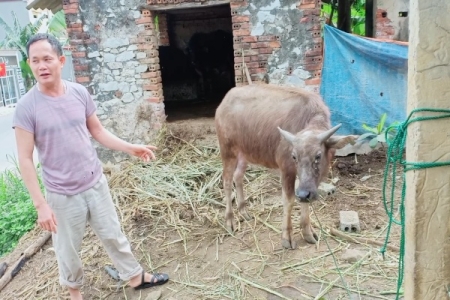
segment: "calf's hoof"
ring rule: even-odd
[[[294,240],[289,241],[288,239],[282,239],[282,244],[283,248],[288,249],[296,249],[297,245]]]
[[[312,244],[316,244],[318,240],[318,238],[317,234],[313,233],[309,235],[304,235],[304,239],[309,243]]]
[[[226,227],[227,232],[231,235],[234,235],[234,228],[233,223],[229,223],[231,224],[227,224]]]

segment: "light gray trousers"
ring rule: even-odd
[[[98,183],[88,190],[79,194],[72,196],[61,195],[47,191],[47,202],[54,212],[57,222],[57,233],[52,235],[52,239],[58,264],[60,280],[60,284],[71,288],[78,289],[82,286],[84,274],[79,253],[87,222],[101,241],[106,251],[119,273],[120,278],[124,281],[126,281],[142,272],[142,268],[133,255],[128,241],[121,229],[117,214],[110,193],[106,177],[104,173]]]

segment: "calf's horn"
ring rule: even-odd
[[[291,134],[291,133],[281,129],[280,127],[277,127],[283,137],[288,141],[292,143],[293,143],[296,137],[295,135]]]
[[[329,139],[342,125],[343,124],[339,124],[324,132],[320,133],[317,137],[321,142],[322,143]]]

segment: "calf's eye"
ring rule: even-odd
[[[316,155],[315,158],[315,163],[318,163],[320,161],[321,157],[321,153],[320,153]]]

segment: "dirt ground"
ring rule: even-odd
[[[373,151],[369,155],[338,157],[333,163],[328,182],[333,182],[337,188],[336,193],[312,204],[311,219],[321,241],[316,245],[307,244],[302,238],[299,225],[300,209],[296,205],[293,212],[293,224],[299,247],[293,251],[281,248],[281,231],[282,212],[281,193],[277,171],[269,171],[263,189],[271,191],[262,195],[248,195],[248,207],[255,220],[240,223],[234,236],[228,235],[223,226],[224,207],[220,205],[212,205],[203,211],[209,216],[200,220],[194,215],[203,208],[192,209],[189,205],[184,205],[174,220],[166,210],[153,211],[139,210],[124,222],[124,231],[129,238],[136,256],[146,269],[168,273],[172,279],[169,284],[135,293],[130,287],[118,287],[118,283],[105,272],[104,266],[112,264],[94,234],[88,228],[82,247],[81,256],[86,267],[85,274],[84,299],[154,299],[151,293],[161,291],[161,299],[312,299],[325,290],[330,290],[321,299],[395,299],[395,293],[398,268],[398,253],[388,250],[384,260],[379,250],[381,246],[366,244],[355,244],[328,234],[327,228],[339,229],[339,210],[352,210],[358,213],[362,232],[353,235],[383,242],[386,235],[387,216],[383,206],[381,189],[386,158],[384,151]],[[27,262],[20,272],[0,293],[0,299],[67,299],[67,292],[58,285],[57,267],[50,240],[40,251]],[[169,116],[168,126],[172,134],[198,147],[217,147],[211,111],[206,104],[201,115],[190,112]],[[0,260],[12,263],[40,230],[36,229],[24,238],[12,254]],[[399,227],[395,224],[392,231],[391,244],[398,246]],[[359,250],[353,258],[344,258],[351,250]]]

